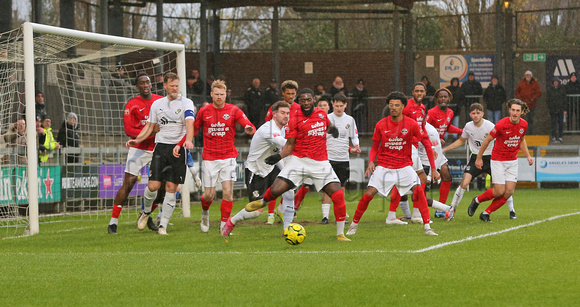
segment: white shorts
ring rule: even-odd
[[[311,178],[315,188],[319,191],[329,183],[334,182],[340,183],[338,176],[335,173],[329,161],[317,161],[306,157],[301,158],[291,155],[285,163],[285,166],[277,177],[280,177],[289,180],[296,186],[300,186],[307,178]]]
[[[153,151],[147,151],[142,149],[138,149],[132,146],[129,150],[127,157],[125,172],[131,174],[135,176],[139,176],[140,172],[143,167],[151,162]]]
[[[423,171],[423,167],[419,154],[418,149],[414,146],[412,146],[412,157],[413,165],[412,167],[415,172]]]
[[[206,188],[216,187],[218,183],[225,181],[236,181],[236,167],[237,163],[235,158],[226,159],[207,161],[202,161],[202,182]]]
[[[376,188],[379,194],[384,197],[388,197],[393,187],[396,185],[399,193],[402,196],[410,192],[413,187],[420,184],[420,180],[415,170],[411,166],[407,166],[400,169],[388,169],[378,165],[369,180],[368,186]]]
[[[506,181],[517,182],[518,168],[518,160],[506,161],[499,161],[491,160],[491,168],[492,184],[505,184]]]

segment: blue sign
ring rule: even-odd
[[[494,55],[440,55],[440,86],[444,87],[448,86],[453,78],[458,78],[460,83],[467,81],[469,71],[473,72],[475,76],[475,79],[481,83],[483,88],[487,87],[491,81],[491,78],[493,74],[494,64]]]

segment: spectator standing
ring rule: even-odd
[[[569,94],[580,94],[580,81],[578,81],[576,72],[572,72],[570,75],[570,80],[566,85],[566,93]]]
[[[37,91],[35,94],[35,104],[36,116],[40,116],[42,118],[46,117],[48,115],[46,111],[45,99],[44,95],[42,91]]]
[[[451,93],[452,98],[450,102],[449,108],[454,112],[454,117],[452,123],[456,128],[459,124],[459,118],[462,105],[464,101],[463,92],[460,86],[459,79],[455,77],[451,79],[450,85],[446,87]]]
[[[343,79],[339,76],[337,76],[334,81],[329,91],[329,92],[332,98],[333,97],[338,93],[342,93],[344,95],[348,97],[348,92],[344,84]]]
[[[516,88],[515,93],[516,98],[521,100],[525,102],[529,109],[529,111],[526,115],[526,119],[528,123],[528,134],[532,134],[533,128],[533,123],[537,100],[538,98],[542,96],[542,92],[539,85],[537,81],[533,76],[532,72],[528,70],[525,73],[524,77],[518,84]]]
[[[368,115],[368,92],[365,87],[363,79],[358,79],[357,84],[352,91],[352,114],[360,133],[365,131],[365,122]]]
[[[502,118],[502,107],[506,100],[506,92],[504,87],[500,84],[497,76],[493,74],[491,82],[484,92],[483,95],[483,99],[486,104],[487,108],[487,114],[488,120],[495,124]]]
[[[51,119],[48,115],[42,118],[41,125],[43,129],[43,133],[39,135],[39,145],[42,145],[43,147],[39,146],[40,153],[39,154],[39,163],[47,162],[49,155],[52,155],[53,151],[58,150],[61,146],[55,139],[52,131],[51,124]]]
[[[557,78],[554,78],[552,85],[548,87],[547,92],[547,97],[546,101],[550,112],[552,129],[551,127],[551,141],[554,143],[561,143],[563,140],[563,119],[565,114],[567,114],[567,105],[568,103],[566,94],[566,89],[561,85],[561,81]]]
[[[78,133],[78,118],[76,114],[71,111],[67,116],[66,120],[64,121],[60,130],[59,131],[57,138],[58,143],[63,147],[79,147],[79,143],[80,137]],[[77,154],[67,154],[67,163],[78,163],[79,159]]]
[[[475,74],[471,70],[468,74],[468,80],[461,85],[461,89],[464,96],[480,96],[484,93],[480,82],[475,79]],[[465,118],[466,122],[469,121],[469,110],[471,105],[478,102],[480,98],[472,97],[464,97],[463,104],[465,108]]]
[[[264,102],[265,108],[266,110],[275,103],[279,100],[279,96],[277,88],[277,82],[275,79],[271,79],[270,82],[269,86],[267,88],[264,93]]]
[[[17,157],[16,162],[19,164],[27,164],[26,149],[26,123],[24,118],[19,118],[16,123],[12,124],[8,132],[3,135],[2,137],[8,148],[16,148],[16,152]],[[7,155],[2,158],[2,164],[14,163],[10,158],[11,155]]]
[[[426,75],[421,76],[421,81],[425,86],[427,99],[425,99],[424,103],[427,109],[428,110],[434,107],[435,106],[434,99],[433,97],[436,91],[435,87],[433,86]]]
[[[326,91],[324,87],[324,85],[319,83],[315,87],[314,94],[315,92],[316,99],[319,99],[320,96],[326,93]]]
[[[260,123],[260,115],[264,105],[263,94],[261,90],[259,89],[260,85],[260,78],[254,78],[251,85],[247,90],[244,96],[244,101],[248,109],[248,119],[257,127]]]

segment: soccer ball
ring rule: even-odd
[[[297,245],[303,242],[306,236],[306,232],[304,228],[304,227],[299,224],[295,223],[293,223],[284,229],[284,233],[283,234],[286,242],[291,245]]]

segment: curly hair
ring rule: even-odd
[[[506,103],[508,110],[510,109],[512,105],[517,104],[515,105],[520,105],[522,110],[522,115],[523,115],[527,114],[530,110],[526,103],[522,101],[519,99],[514,98],[509,100]]]

